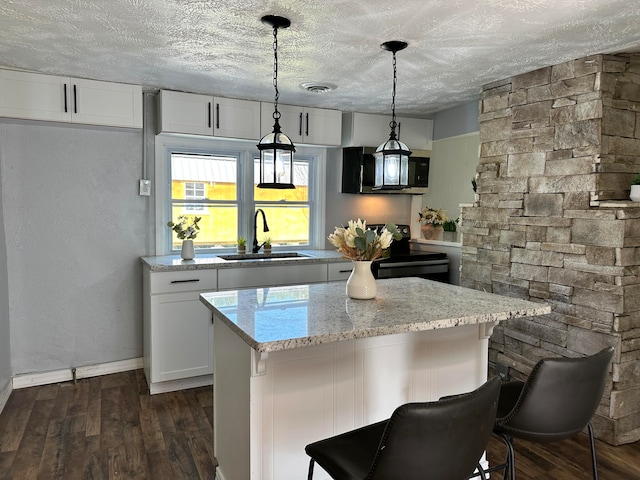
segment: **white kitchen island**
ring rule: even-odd
[[[305,444],[386,418],[400,405],[407,402],[436,400],[441,396],[473,390],[487,379],[488,337],[497,322],[511,318],[541,315],[551,312],[548,305],[511,298],[417,278],[378,280],[378,296],[373,300],[353,300],[346,297],[344,282],[240,290],[200,294],[201,301],[214,313],[214,452],[219,464],[217,475],[222,480],[290,480],[306,478],[308,458],[304,451]],[[316,468],[315,479],[329,478],[320,468]]]

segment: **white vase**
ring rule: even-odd
[[[377,285],[371,269],[372,261],[353,261],[353,269],[346,283],[346,292],[348,297],[355,299],[374,299],[377,293]]]
[[[182,259],[187,260],[191,260],[194,258],[195,254],[194,249],[193,240],[187,239],[189,240],[183,240],[181,252],[181,255]]]
[[[634,202],[640,202],[640,185],[631,185],[630,195],[630,199]]]

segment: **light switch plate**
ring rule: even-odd
[[[150,180],[142,179],[139,182],[139,195],[144,196],[150,196],[151,194],[151,184]]]

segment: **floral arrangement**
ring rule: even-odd
[[[357,221],[350,220],[347,227],[336,227],[334,231],[328,238],[329,240],[345,258],[358,261],[371,261],[381,257],[385,250],[389,248],[393,240],[399,240],[402,236],[393,223],[387,223],[380,233],[367,228],[365,220],[358,219]]]
[[[177,234],[178,239],[183,240],[191,240],[195,239],[200,229],[198,223],[202,218],[196,216],[191,218],[185,215],[179,215],[176,222],[170,221],[166,224],[170,228]]]
[[[449,220],[448,219],[443,209],[435,209],[425,206],[419,213],[419,221],[421,225],[433,224],[434,226],[442,225]]]

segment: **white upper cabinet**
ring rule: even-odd
[[[259,141],[260,137],[260,102],[236,99],[218,97],[214,97],[215,122],[214,123],[214,136],[233,138],[241,138]]]
[[[162,90],[159,95],[159,131],[161,132],[216,136],[228,138],[237,138],[250,139],[258,141],[260,137],[260,103],[253,101],[234,99],[180,92]]]
[[[72,112],[72,121],[81,123],[138,128],[142,128],[142,87],[133,85],[89,80],[77,79],[71,81],[74,108]]]
[[[71,121],[71,103],[69,97],[69,79],[64,77],[0,70],[0,115],[4,117],[21,118],[55,121]]]
[[[407,145],[409,149],[418,150],[432,150],[433,126],[433,120],[429,119],[412,118],[408,117],[397,117],[398,128],[397,129],[398,138]],[[389,123],[387,121],[387,138],[390,131]]]
[[[381,115],[349,112],[343,114],[342,146],[363,146],[376,147],[389,138],[391,115]],[[433,120],[405,117],[396,117],[397,126],[396,133],[398,138],[408,146],[410,150],[432,150]]]
[[[342,113],[338,110],[292,106],[278,104],[278,110],[281,115],[279,123],[283,132],[296,144],[305,144],[335,146],[339,146],[341,141],[342,121]],[[274,121],[273,117],[274,107],[273,103],[263,102],[261,106],[261,137],[273,131]]]
[[[213,98],[212,96],[162,90],[159,94],[159,132],[186,133],[200,135],[213,135]]]
[[[55,76],[8,70],[0,70],[0,116],[25,119],[79,123],[136,128],[142,128],[142,90],[140,86]]]

